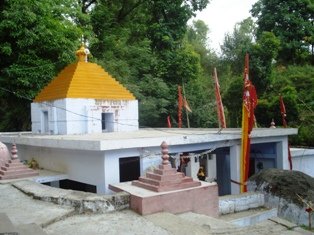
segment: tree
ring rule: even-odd
[[[242,107],[243,87],[243,78],[244,77],[241,76],[233,78],[227,90],[224,94],[223,96],[224,100],[224,105],[227,107],[228,111],[228,119],[229,127],[240,127],[241,125],[241,115]]]
[[[222,58],[226,63],[230,64],[232,71],[237,75],[243,73],[244,63],[244,58],[245,54],[249,51],[252,45],[254,37],[255,27],[253,20],[251,18],[247,18],[241,22],[236,24],[232,33],[233,34],[226,34],[224,40],[222,47],[221,45],[222,54]]]
[[[0,96],[2,106],[0,113],[3,118],[0,120],[0,129],[5,130],[25,130],[30,128],[30,112],[29,103],[43,86],[66,64],[73,60],[74,56],[73,52],[77,49],[79,40],[81,33],[77,25],[71,20],[79,14],[79,6],[74,2],[70,0],[63,1],[59,0],[36,1],[30,0],[13,0],[7,1],[1,6],[0,19],[0,57],[5,59],[0,59],[0,85],[2,89]]]
[[[312,0],[260,0],[254,4],[252,10],[251,9],[252,16],[257,18],[257,22],[258,27],[257,32],[257,39],[261,36],[264,31],[272,32],[280,39],[281,47],[278,58],[283,63],[294,63],[292,64],[308,62],[311,61],[309,57],[311,50],[313,58],[313,41],[314,29],[313,25],[314,15],[314,6]]]
[[[250,51],[249,49],[250,57],[250,78],[256,88],[257,93],[261,96],[267,93],[267,89],[268,90],[271,83],[271,79],[272,67],[275,57],[276,58],[280,45],[280,41],[276,38],[274,34],[270,32],[263,32],[261,36],[256,43],[252,44]]]
[[[91,13],[91,20],[97,40],[91,42],[91,52],[104,67],[120,81],[121,81],[134,93],[139,100],[140,116],[140,125],[165,126],[165,122],[167,114],[176,115],[177,85],[199,77],[200,73],[200,67],[199,56],[189,44],[184,41],[187,21],[196,10],[200,10],[204,8],[208,2],[207,0],[195,1],[186,1],[178,0],[174,1],[166,0],[136,1],[106,1],[104,0],[97,3]],[[160,94],[158,95],[151,91],[152,88]],[[165,91],[158,90],[163,88]]]

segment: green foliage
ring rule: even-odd
[[[208,1],[186,1],[183,5],[181,1],[166,1],[157,0],[153,1],[117,1],[114,3],[107,1],[100,1],[91,12],[91,20],[97,40],[91,41],[91,51],[93,56],[97,58],[97,62],[101,64],[116,78],[129,88],[139,100],[140,118],[140,125],[145,126],[166,126],[166,118],[168,114],[173,117],[177,117],[177,85],[182,85],[182,82],[188,83],[191,80],[199,79],[201,71],[200,62],[200,56],[188,42],[184,40],[186,29],[186,23],[195,10],[199,10],[205,7]]]
[[[263,32],[260,38],[256,43],[252,45],[250,53],[250,74],[251,74],[250,78],[256,89],[258,95],[263,95],[269,88],[271,81],[272,64],[277,54],[279,47],[280,43],[273,33],[267,32]]]
[[[244,59],[245,55],[251,48],[254,36],[255,26],[253,21],[250,17],[241,22],[236,24],[232,34],[226,34],[223,44],[221,47],[223,59],[226,63],[230,64],[232,71],[237,75],[243,72],[244,64]]]
[[[243,91],[243,78],[241,77],[233,77],[231,82],[228,88],[224,94],[223,93],[224,105],[227,107],[228,111],[228,119],[227,123],[228,123],[227,127],[237,127],[241,126],[242,103]]]
[[[71,21],[70,17],[75,17],[78,13],[76,4],[71,1],[53,1],[14,0],[6,1],[2,6],[0,14],[0,57],[5,59],[0,59],[0,86],[15,93],[14,94],[1,91],[0,97],[2,105],[1,113],[0,129],[8,130],[15,130],[28,129],[30,123],[29,116],[30,112],[29,105],[30,101],[17,97],[25,97],[31,100],[43,86],[66,64],[73,60],[74,56],[73,52],[77,48],[80,31],[78,27]]]
[[[314,101],[313,103],[314,96],[313,92],[314,86],[314,66],[287,66],[289,67],[278,66],[273,70],[272,77],[272,82],[269,90],[264,94],[263,99],[267,104],[267,106],[260,100],[257,108],[256,115],[259,125],[265,127],[269,126],[271,119],[275,119],[276,126],[282,126],[282,120],[280,112],[279,95],[280,93],[282,95],[285,104],[287,115],[286,119],[289,127],[295,127],[299,128],[299,135],[291,138],[293,145],[300,145],[313,146],[313,130],[314,124],[313,120],[314,116]]]
[[[278,58],[283,63],[299,63],[310,62],[313,57],[313,37],[314,33],[313,20],[314,9],[312,0],[260,0],[252,6],[252,16],[257,18],[257,23],[258,27],[257,34],[258,39],[264,31],[272,32],[281,40],[281,47]]]

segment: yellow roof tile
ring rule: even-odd
[[[69,65],[62,70],[57,77],[52,80],[47,86],[43,88],[41,92],[35,97],[34,102],[39,102],[59,99],[68,98],[92,98],[96,99],[119,100],[135,100],[135,96],[110,75],[101,67],[94,63],[85,62],[83,59],[79,58],[78,62]]]

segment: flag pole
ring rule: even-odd
[[[241,184],[240,185],[240,192],[242,193],[247,191],[246,184],[249,176],[250,158],[250,134],[253,128],[254,124],[254,110],[257,104],[257,98],[256,91],[254,86],[249,79],[249,55],[247,52],[245,57],[244,80],[243,98],[242,109],[242,130],[241,147],[240,180]]]
[[[187,127],[190,128],[190,124],[188,111],[185,111],[187,120]],[[182,83],[182,87],[183,95],[184,99],[186,100],[185,90],[184,83]]]
[[[216,101],[217,113],[219,128],[226,128],[226,123],[225,118],[224,109],[220,93],[220,88],[217,73],[216,67],[215,69],[214,67],[213,78],[215,85],[215,93]]]
[[[181,86],[178,86],[178,128],[182,128],[182,113],[183,101],[181,89]]]
[[[282,117],[282,121],[284,129],[285,128],[287,128],[286,115],[286,111],[285,106],[282,95],[281,94],[279,98],[280,102],[280,110]],[[289,167],[291,171],[293,167],[292,163],[292,160],[290,148],[290,144],[288,142],[288,155]]]

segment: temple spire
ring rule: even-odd
[[[88,62],[88,56],[90,53],[88,49],[84,47],[84,44],[82,44],[79,50],[76,51],[76,55],[78,59],[78,61],[83,62]]]

